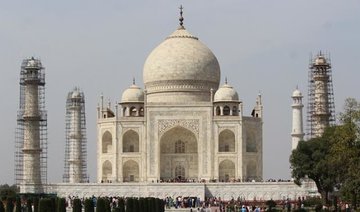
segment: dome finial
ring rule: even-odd
[[[225,84],[228,84],[227,77],[225,77]]]
[[[180,25],[179,29],[184,29],[183,22],[184,18],[183,17],[183,7],[181,4],[179,8],[180,10],[180,18],[179,16]]]
[[[133,77],[133,85],[135,85],[135,77]]]

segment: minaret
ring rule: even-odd
[[[292,130],[291,134],[292,140],[292,150],[296,149],[299,141],[303,140],[305,135],[303,131],[303,119],[302,110],[304,106],[302,103],[302,99],[303,97],[301,92],[296,88],[292,95],[293,102],[292,107]]]
[[[20,108],[18,113],[16,137],[16,153],[15,178],[17,183],[20,184],[20,193],[40,193],[44,192],[42,184],[46,182],[47,154],[47,118],[45,108],[45,79],[44,68],[38,59],[31,58],[23,60],[20,76]]]
[[[67,101],[66,106],[66,139],[65,162],[65,172],[63,177],[65,182],[70,183],[82,183],[87,181],[86,166],[86,137],[85,114],[85,106],[84,95],[79,88],[75,88],[74,90],[68,93]]]
[[[263,112],[262,97],[260,91],[256,99],[256,104],[253,110],[251,115],[254,117],[259,118],[263,118]]]
[[[308,117],[309,131],[308,133],[310,138],[318,137],[322,135],[326,127],[327,127],[334,123],[335,119],[333,92],[332,82],[331,69],[330,59],[326,58],[321,52],[310,62],[309,81],[309,86]]]

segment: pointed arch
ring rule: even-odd
[[[224,105],[223,111],[223,115],[226,115],[224,116],[229,115],[230,115],[230,107],[226,105],[225,107]]]
[[[216,109],[216,116],[220,116],[221,114],[221,110],[219,106],[217,106]]]
[[[139,166],[137,162],[133,160],[127,160],[123,165],[123,181],[126,182],[138,182],[139,180]]]
[[[247,132],[246,143],[246,152],[257,152],[257,146],[255,134],[254,132]]]
[[[221,131],[219,135],[219,140],[218,151],[221,152],[235,152],[235,133],[228,129],[224,129],[226,130]]]
[[[235,179],[235,165],[233,161],[229,160],[223,160],[219,165],[219,181],[222,182],[228,182],[233,179]]]
[[[246,180],[250,181],[252,180],[256,180],[258,179],[257,172],[257,167],[255,162],[254,161],[250,161],[246,166],[246,176],[247,176]]]
[[[237,106],[233,106],[232,110],[232,114],[233,116],[237,116],[238,114],[238,107]]]
[[[198,179],[198,146],[197,139],[194,133],[188,129],[180,126],[175,127],[170,129],[164,133],[160,139],[160,178],[163,180],[168,180],[177,179],[178,176],[181,176],[181,180],[186,179]],[[178,167],[184,167],[181,169]]]
[[[102,178],[103,182],[107,182],[112,179],[112,163],[108,160],[106,160],[102,165]]]
[[[137,108],[133,106],[130,108],[130,112],[129,116],[133,117],[136,116],[137,116]]]
[[[133,130],[128,130],[128,131],[124,133],[123,138],[123,152],[139,152],[139,134]]]
[[[110,153],[112,150],[112,134],[108,131],[107,131],[103,134],[102,139],[102,153]]]

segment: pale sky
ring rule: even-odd
[[[113,102],[119,101],[123,91],[132,84],[132,77],[142,87],[142,71],[144,62],[148,54],[178,27],[179,4],[184,6],[184,24],[188,31],[197,37],[210,48],[217,57],[221,68],[221,85],[227,76],[230,85],[235,87],[244,103],[244,115],[250,115],[259,90],[262,94],[264,107],[263,143],[264,179],[290,179],[289,158],[291,151],[291,94],[297,85],[306,97],[309,55],[321,51],[331,53],[336,112],[340,112],[347,97],[359,99],[360,59],[360,0],[293,0],[221,0],[187,0],[125,1],[118,0],[50,1],[40,0],[38,1],[0,1],[0,65],[1,69],[0,94],[2,98],[0,109],[1,124],[0,173],[0,184],[14,184],[14,146],[16,122],[16,114],[19,107],[19,77],[21,61],[25,58],[33,56],[41,59],[46,72],[46,108],[48,112],[48,182],[61,182],[64,168],[65,122],[65,108],[66,94],[77,85],[84,91],[86,99],[87,132],[88,144],[88,168],[91,182],[96,180],[96,109],[101,93]]]

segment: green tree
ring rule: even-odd
[[[34,197],[33,200],[34,208],[34,212],[38,212],[39,210],[39,198],[38,197]]]
[[[94,212],[94,204],[92,199],[91,198],[87,198],[86,200],[85,198],[84,205],[85,212]]]
[[[99,198],[97,199],[96,212],[103,212],[107,211],[105,209],[105,200],[103,198]]]
[[[120,198],[119,201],[119,206],[120,212],[125,212],[125,200],[122,198]]]
[[[52,200],[48,198],[42,198],[41,200],[40,198],[39,205],[39,210],[37,211],[42,212],[54,212],[55,210],[55,209],[54,207],[53,209]]]
[[[300,141],[296,149],[292,153],[290,157],[290,161],[292,170],[292,175],[295,180],[295,184],[301,185],[302,180],[306,178],[312,179],[315,183],[317,187],[318,191],[321,195],[326,204],[328,201],[329,193],[333,191],[336,184],[337,184],[335,172],[336,168],[333,163],[331,163],[329,158],[330,156],[329,152],[330,148],[328,140],[332,135],[335,129],[331,128],[328,128],[322,137],[314,138],[307,141]]]
[[[6,203],[6,212],[13,212],[14,206],[14,202],[13,204],[14,199],[12,197],[8,197]]]
[[[71,211],[76,212],[80,212],[82,211],[82,207],[81,200],[79,198],[75,198],[73,201],[73,210]]]
[[[347,198],[351,200],[353,205],[356,207],[360,193],[360,172],[358,171],[360,166],[360,103],[352,98],[348,98],[345,102],[344,111],[339,116],[339,120],[341,124],[336,128],[335,133],[331,141],[331,149],[332,161],[337,167],[337,175],[339,182],[338,188],[345,199]]]
[[[0,201],[0,212],[5,212],[5,210],[4,205],[2,201]]]
[[[57,212],[66,212],[66,202],[65,198],[58,198],[57,207]]]
[[[16,196],[17,191],[18,193],[18,187],[17,189],[16,185],[9,186],[8,184],[3,184],[5,185],[0,185],[0,197],[10,197],[15,198]]]
[[[21,205],[21,201],[20,197],[16,197],[16,204],[15,211],[17,212],[21,212],[22,210]]]
[[[26,204],[27,212],[32,212],[32,202],[29,196],[26,201]]]

